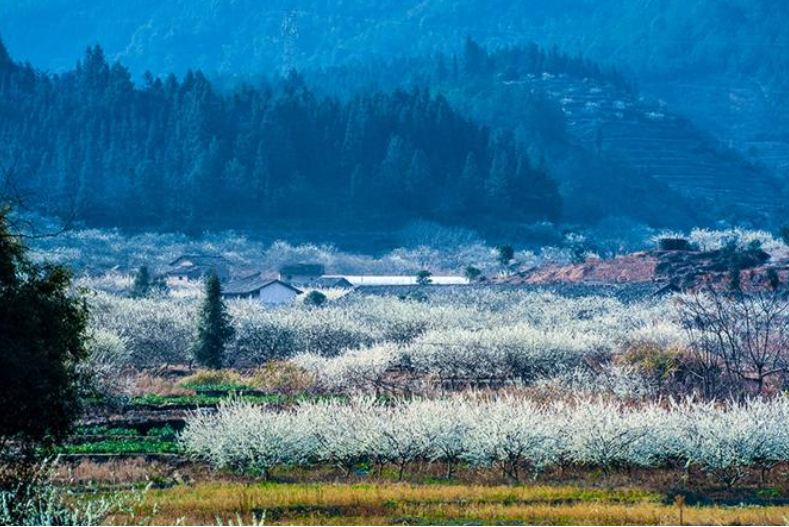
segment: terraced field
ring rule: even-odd
[[[753,165],[743,156],[662,104],[608,85],[602,85],[588,79],[581,82],[570,77],[545,75],[516,82],[533,83],[536,89],[542,89],[559,102],[567,118],[569,130],[585,147],[628,164],[643,173],[665,183],[678,192],[695,200],[703,200],[720,209],[734,207],[766,213],[774,207],[777,184],[768,170]],[[775,162],[782,163],[780,148],[775,155],[779,157]]]

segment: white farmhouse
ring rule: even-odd
[[[258,274],[254,274],[246,277],[231,281],[223,290],[223,297],[227,298],[246,299],[257,300],[262,304],[268,306],[275,306],[291,302],[299,295],[303,292],[292,285],[277,279],[265,278]]]

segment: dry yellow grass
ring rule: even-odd
[[[56,465],[55,482],[62,484],[91,484],[112,485],[144,482],[152,477],[161,475],[170,471],[166,465],[141,458],[112,460],[101,462],[97,462],[85,459],[73,464],[61,463]]]
[[[142,515],[152,515],[152,524],[216,524],[217,519],[237,521],[237,513],[248,522],[253,515],[266,514],[266,524],[359,525],[418,524],[529,524],[552,525],[571,524],[594,525],[673,525],[679,522],[678,507],[664,504],[659,495],[632,489],[617,490],[589,489],[567,486],[519,486],[428,485],[388,484],[364,485],[336,484],[275,484],[203,483],[193,486],[182,486],[148,493]],[[699,525],[784,525],[789,517],[789,507],[714,507],[684,507],[684,523]]]

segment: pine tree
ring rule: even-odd
[[[469,36],[467,36],[465,41],[464,52],[464,70],[467,75],[474,76],[485,73],[487,69],[487,63],[489,58],[486,50],[482,46]]]
[[[143,265],[139,269],[135,277],[130,294],[131,298],[144,298],[149,295],[151,288],[150,274],[147,266]]]
[[[421,150],[416,150],[413,154],[409,168],[405,175],[404,186],[404,190],[407,206],[414,210],[424,210],[428,204],[427,201],[430,195],[428,191],[431,177],[430,171],[425,153]]]
[[[437,62],[436,66],[435,75],[437,82],[442,83],[447,79],[449,73],[445,62],[445,58],[443,54],[439,54],[437,58]]]
[[[527,154],[522,149],[519,153],[515,177],[514,194],[517,206],[529,220],[541,220],[556,221],[561,217],[562,202],[557,183],[547,173],[544,166],[544,160],[541,159],[540,164],[536,169],[532,167]]]
[[[349,212],[352,214],[362,209],[366,193],[366,174],[361,164],[357,164],[351,175],[349,189]]]
[[[476,211],[479,207],[480,202],[484,191],[483,186],[483,182],[476,157],[473,152],[468,152],[459,184],[460,205],[467,211]]]
[[[258,207],[262,207],[264,214],[268,212],[270,198],[272,194],[272,182],[264,143],[260,141],[255,156],[254,165],[251,178],[252,178],[251,190]]]
[[[509,180],[513,171],[512,163],[506,151],[502,150],[498,150],[495,155],[492,162],[488,178],[485,183],[485,188],[489,206],[493,210],[503,207],[509,206],[510,194],[510,189]]]
[[[409,167],[412,156],[411,149],[399,135],[394,135],[390,140],[385,157],[380,166],[378,182],[379,192],[383,192],[389,199],[398,200],[403,195],[404,189],[404,177]]]
[[[226,343],[234,336],[234,331],[231,325],[231,321],[221,296],[221,284],[217,272],[212,272],[207,279],[205,288],[206,296],[200,314],[198,325],[198,339],[193,351],[193,355],[198,363],[209,368],[217,369],[223,366]]]
[[[13,62],[7,50],[1,36],[0,39],[0,68],[7,66],[12,66]]]

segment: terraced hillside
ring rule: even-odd
[[[564,75],[556,76],[545,75],[510,82],[533,84],[535,89],[543,90],[559,102],[567,118],[568,129],[585,147],[626,163],[640,172],[666,183],[673,189],[694,200],[701,200],[717,209],[733,212],[732,208],[741,209],[740,214],[750,211],[769,213],[773,207],[778,186],[770,172],[751,163],[735,150],[729,148],[685,118],[673,112],[666,105],[609,85],[604,85],[588,79],[580,80]]]
[[[743,153],[747,158],[766,167],[782,180],[789,176],[789,136],[786,132],[786,121],[779,108],[780,101],[785,94],[773,92],[754,80],[733,80],[723,77],[712,77],[703,82],[687,80],[671,82],[649,82],[642,89],[667,101],[673,108],[732,147]],[[763,124],[777,119],[777,126],[768,127]]]

